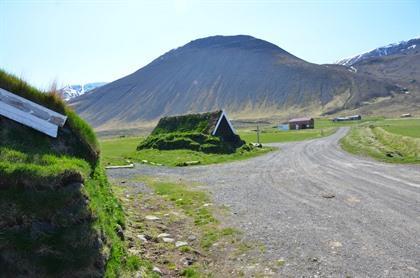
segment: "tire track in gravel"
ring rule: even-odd
[[[349,154],[341,150],[338,142],[347,132],[349,128],[341,128],[333,135],[324,138],[293,143],[272,144],[282,149],[253,159],[231,163],[187,168],[154,167],[139,165],[134,169],[123,169],[107,171],[110,176],[131,178],[136,175],[149,175],[186,180],[199,183],[210,192],[215,203],[229,206],[232,212],[229,224],[242,229],[247,239],[261,241],[266,247],[265,259],[273,261],[281,258],[285,260],[285,265],[277,269],[277,276],[288,277],[304,276],[333,277],[420,277],[420,166],[387,164]],[[323,198],[324,193],[331,193],[336,196],[332,198]]]

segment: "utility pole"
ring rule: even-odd
[[[260,144],[260,133],[259,126],[257,123],[257,143]]]

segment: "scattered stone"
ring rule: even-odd
[[[175,241],[173,238],[172,238],[165,237],[161,239],[166,243],[171,243]]]
[[[152,215],[148,215],[144,218],[147,220],[153,221],[157,220],[160,220],[160,218]]]
[[[141,235],[137,235],[138,238],[144,242],[148,242],[148,240],[145,235],[139,234]]]
[[[164,237],[166,238],[162,238],[162,241],[166,243],[174,243],[175,241],[175,239],[174,238],[166,237],[168,238]]]
[[[141,160],[142,163],[147,164],[148,162],[148,160]]]
[[[204,206],[202,207],[207,207],[211,205],[212,204],[206,203],[202,205]]]
[[[152,271],[161,275],[162,275],[162,272],[158,267],[154,266],[152,270]]]
[[[188,166],[191,165],[195,165],[200,164],[200,161],[188,161],[184,163]]]
[[[170,237],[170,234],[166,233],[162,233],[158,235],[157,238]]]
[[[335,196],[335,194],[330,192],[326,192],[328,193],[323,193],[322,196],[324,198],[334,198]]]
[[[134,168],[134,164],[129,164],[127,165],[110,166],[107,166],[104,168],[109,169],[117,169],[130,168]]]
[[[182,263],[186,266],[189,266],[195,263],[197,261],[193,258],[185,257],[187,258],[181,258],[180,261]]]
[[[193,241],[197,239],[198,238],[194,235],[190,235],[188,238],[188,240]]]
[[[342,243],[338,241],[331,241],[329,244],[331,248],[334,248],[332,249],[342,247]]]
[[[183,241],[177,241],[175,244],[175,245],[177,248],[180,247],[184,246],[188,246],[188,243]]]

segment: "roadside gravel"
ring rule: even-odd
[[[229,218],[230,224],[242,230],[247,239],[260,241],[266,248],[265,259],[269,261],[285,260],[275,276],[286,277],[420,277],[420,166],[387,164],[351,155],[341,150],[338,143],[339,139],[349,130],[341,127],[334,135],[319,139],[293,143],[273,144],[281,149],[246,161],[215,165],[181,168],[154,167],[137,164],[135,169],[116,169],[107,171],[110,177],[129,179],[137,175],[149,175],[197,182],[210,192],[215,203],[228,206],[232,214]]]

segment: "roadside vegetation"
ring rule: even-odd
[[[341,141],[342,148],[352,153],[372,157],[382,161],[396,163],[420,163],[420,119],[386,119],[357,126],[352,128],[348,134]]]
[[[2,249],[0,256],[0,268],[4,276],[66,276],[70,274],[75,276],[106,277],[116,277],[131,271],[129,261],[139,261],[138,257],[127,256],[126,247],[121,233],[125,226],[125,219],[122,207],[114,195],[99,160],[99,147],[93,130],[61,101],[56,95],[41,92],[19,79],[0,70],[0,87],[68,116],[66,124],[59,132],[58,138],[51,138],[32,129],[0,116],[0,245]]]
[[[127,215],[127,238],[130,254],[141,254],[148,263],[138,265],[137,271],[141,272],[146,269],[154,269],[154,276],[158,273],[170,277],[219,277],[218,273],[230,273],[229,276],[240,277],[246,274],[250,277],[255,273],[261,274],[268,265],[259,263],[257,267],[247,269],[247,264],[255,264],[255,259],[249,260],[247,254],[252,251],[260,254],[264,252],[259,244],[243,241],[241,233],[235,229],[223,225],[219,222],[218,218],[229,213],[226,209],[212,204],[209,195],[192,184],[181,181],[175,181],[162,180],[151,177],[139,176],[128,179],[113,179],[114,189],[126,209]],[[241,261],[237,260],[240,255]]]

